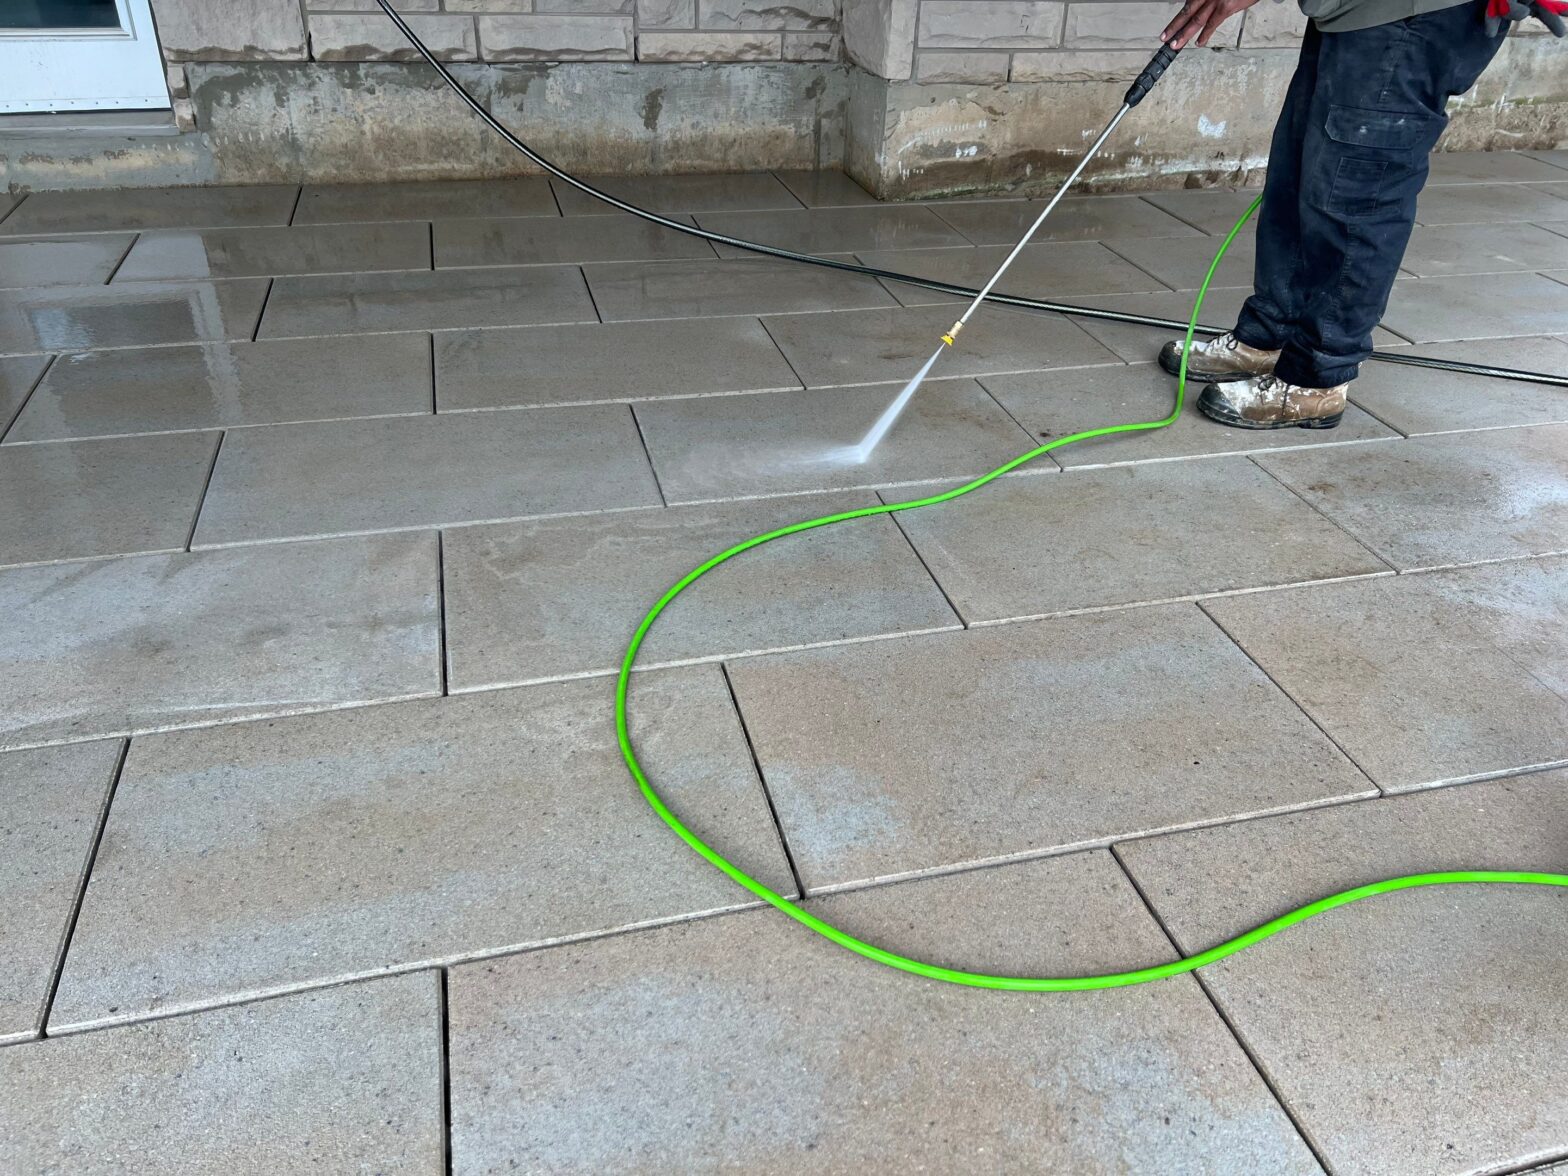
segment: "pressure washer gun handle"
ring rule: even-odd
[[[1130,108],[1138,105],[1154,86],[1177,56],[1179,50],[1168,45],[1163,45],[1139,75],[1128,90],[1124,99],[1125,105]]]

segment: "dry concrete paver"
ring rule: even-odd
[[[764,212],[702,213],[696,219],[700,227],[738,239],[813,254],[939,247],[967,247],[972,244],[929,209],[917,204],[869,207],[812,209]],[[731,246],[715,245],[721,257],[746,256],[746,252]]]
[[[1106,237],[1175,237],[1197,235],[1197,230],[1137,197],[1101,197],[1064,198],[1031,239],[1044,242],[1099,239]],[[1014,245],[1032,225],[1046,205],[1043,200],[979,200],[941,202],[927,206],[974,244],[983,246]]]
[[[1108,424],[1156,421],[1168,416],[1175,404],[1176,380],[1153,363],[983,377],[980,382],[1037,440],[1046,441]],[[1333,430],[1290,429],[1259,431],[1224,428],[1202,416],[1193,403],[1197,391],[1190,383],[1183,415],[1169,427],[1087,439],[1050,452],[1050,457],[1065,468],[1111,465],[1394,439],[1397,434],[1354,406],[1348,409],[1342,423]],[[1158,503],[1149,506],[1151,516],[1158,516]]]
[[[260,427],[229,434],[216,463],[194,539],[195,547],[454,524],[659,505],[661,499],[630,411],[624,404],[478,414],[454,414]]]
[[[944,306],[842,312],[828,316],[812,315],[773,316],[764,320],[768,330],[806,386],[815,388],[907,380],[917,371],[952,324],[952,311]],[[964,333],[960,344],[944,353],[939,374],[954,377],[1096,365],[1122,365],[1115,355],[1066,319],[989,307]]]
[[[440,268],[683,259],[714,259],[715,249],[704,240],[636,218],[626,217],[605,220],[522,218],[460,219],[436,222],[433,229],[435,263]]]
[[[731,663],[731,680],[788,845],[807,891],[1101,843],[1138,834],[1369,794],[1372,786],[1232,642],[1193,606],[1178,604],[765,657]]]
[[[1203,606],[1247,651],[1385,790],[1402,790],[1568,761],[1568,579],[1560,559],[1510,562],[1460,570],[1209,600]]]
[[[671,504],[940,480],[982,474],[1030,448],[1030,439],[973,380],[928,381],[869,459],[860,462],[851,451],[900,392],[897,384],[767,394],[755,396],[652,401],[634,407],[664,494]]]
[[[1447,278],[1430,278],[1397,282],[1383,323],[1391,330],[1418,343],[1558,334],[1568,330],[1568,305],[1563,302],[1562,285],[1538,273],[1505,273]]]
[[[218,343],[194,346],[70,353],[58,358],[5,438],[6,442],[45,441],[387,415],[420,415],[432,411],[430,341],[418,334]]]
[[[287,225],[300,192],[296,185],[258,185],[131,189],[91,189],[34,193],[0,225],[0,235],[122,231],[167,228],[194,229],[239,226]]]
[[[587,182],[609,194],[645,210],[663,215],[723,211],[740,211],[800,208],[801,204],[781,182],[768,172],[710,175],[680,175],[620,177],[590,177]],[[550,181],[564,215],[630,215],[563,182]]]
[[[93,236],[12,239],[0,236],[0,288],[20,288],[56,285],[89,285],[107,282],[131,246],[134,236],[99,235]]]
[[[445,1170],[441,998],[437,976],[427,972],[166,1019],[75,1037],[58,1038],[0,1050],[0,1167],[7,1172],[69,1172],[92,1176],[158,1176],[170,1172],[225,1176],[248,1176],[305,1171],[439,1174]]]
[[[215,433],[195,433],[0,448],[0,543],[0,567],[109,556],[185,550],[219,442]]]
[[[606,263],[587,267],[587,279],[600,316],[604,322],[817,312],[898,305],[895,300],[874,278],[834,272],[775,259],[742,258],[707,262]]]
[[[416,223],[373,223],[313,226],[162,231],[142,234],[114,276],[115,284],[141,280],[225,279],[262,276],[431,269],[430,227]]]
[[[1406,435],[1568,422],[1568,391],[1560,387],[1383,363],[1368,363],[1350,390],[1351,400]],[[1502,340],[1474,340],[1458,343],[1422,345],[1422,356],[1536,371],[1568,377],[1568,345],[1553,336]]]
[[[559,217],[559,211],[547,180],[541,177],[524,177],[511,179],[326,185],[305,184],[292,223],[296,225],[403,220],[422,221],[472,217]]]
[[[112,286],[59,286],[0,292],[0,354],[151,346],[252,338],[269,288],[266,278],[213,282],[151,282]]]
[[[0,438],[5,436],[39,382],[40,378],[50,364],[50,357],[46,355],[0,357]]]
[[[1218,249],[1218,242],[1204,236],[1169,239],[1107,239],[1105,246],[1177,291],[1195,291],[1201,286]],[[1214,281],[1221,286],[1243,286],[1251,280],[1255,264],[1255,236],[1248,234],[1236,238],[1216,272]],[[1188,296],[1189,306],[1196,293]]]
[[[896,1169],[976,1170],[1013,1166],[1052,1172],[1136,1171],[1316,1173],[1316,1162],[1191,980],[1114,992],[1037,997],[958,988],[893,972],[839,950],[769,911],[704,921],[457,968],[449,981],[454,1170],[835,1172]],[[1097,853],[867,891],[812,903],[813,910],[890,949],[945,963],[1011,973],[1080,973],[1139,966],[1169,957],[1169,946],[1106,854]]]
[[[435,962],[466,958],[742,906],[749,897],[666,830],[628,778],[610,721],[614,683],[604,678],[142,738],[133,742],[51,1013],[51,1031],[87,1027]],[[632,732],[650,773],[673,808],[742,867],[781,892],[791,891],[790,873],[719,668],[710,666],[638,675],[632,687]]]
[[[1401,268],[1422,278],[1550,269],[1568,266],[1568,204],[1564,205],[1563,219],[1538,225],[1514,223],[1422,227],[1414,230]]]
[[[1166,286],[1096,241],[1072,241],[1026,245],[997,287],[998,293],[1054,300],[1100,294],[1166,290]],[[988,281],[1011,250],[1006,246],[988,246],[962,250],[937,249],[858,252],[859,260],[868,266],[978,289]],[[958,304],[968,299],[889,280],[886,285],[903,306]]]
[[[1352,449],[1322,448],[1259,456],[1259,463],[1401,571],[1568,551],[1568,423],[1420,437],[1394,445]]]
[[[617,669],[635,625],[663,591],[707,558],[745,539],[805,519],[877,504],[876,496],[865,493],[639,511],[450,531],[444,538],[443,558],[450,688],[475,689]],[[766,544],[713,571],[662,614],[639,654],[639,666],[958,627],[958,619],[891,519],[884,516],[853,520]]]
[[[8,618],[7,635],[0,647],[0,747],[19,747],[428,695],[440,692],[437,547],[434,535],[399,535],[267,547],[259,550],[148,556],[0,571],[0,614]]]
[[[6,895],[0,915],[0,1045],[33,1037],[41,1031],[47,1002],[92,851],[122,747],[116,740],[0,754],[0,887]]]
[[[755,319],[739,318],[676,320],[440,333],[436,338],[437,404],[441,412],[497,408],[799,389],[801,382],[764,327]],[[811,316],[822,326],[845,316]]]
[[[1234,1028],[1336,1173],[1468,1173],[1508,1170],[1563,1154],[1568,1136],[1568,911],[1561,892],[1536,887],[1466,886],[1393,893],[1333,911],[1202,972]],[[1556,773],[1176,834],[1117,847],[1119,853],[1181,948],[1189,954],[1327,893],[1401,874],[1458,869],[1563,871],[1568,862],[1568,776]]]
[[[970,624],[1262,588],[1290,583],[1384,573],[1389,569],[1361,545],[1248,460],[1236,457],[1206,462],[1161,463],[1083,472],[1061,477],[1003,479],[977,493],[939,507],[899,514],[898,522],[965,621]],[[1216,503],[1224,503],[1223,526],[1216,526]],[[883,492],[890,499],[910,496]]]
[[[1419,198],[1416,221],[1419,225],[1489,224],[1498,221],[1500,210],[1506,210],[1506,219],[1517,222],[1529,222],[1564,219],[1563,195],[1568,193],[1568,182],[1491,185],[1482,184],[1433,186],[1425,189]]]
[[[1562,170],[1539,157],[1550,153],[1501,151],[1457,151],[1432,154],[1429,185],[1440,185],[1480,183],[1496,184],[1563,180]]]
[[[774,170],[773,175],[807,208],[855,206],[880,203],[877,198],[841,171]]]
[[[1527,150],[1520,153],[1550,164],[1559,169],[1568,169],[1568,149],[1560,149],[1556,150]],[[1560,179],[1565,177],[1553,177]]]

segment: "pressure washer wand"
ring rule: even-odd
[[[1144,99],[1177,56],[1180,50],[1164,44],[1128,89],[1121,107],[1088,149],[1067,178],[990,278],[979,290],[955,323],[940,337],[941,342],[936,351],[878,419],[858,445],[851,448],[850,457],[857,461],[864,462],[901,414],[914,393],[932,369],[944,348],[953,346],[958,335],[1051,213],[1132,109]]]

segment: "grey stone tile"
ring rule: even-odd
[[[918,980],[855,957],[768,911],[697,922],[456,968],[450,978],[453,1150],[456,1170],[841,1172],[916,1169],[964,1171],[1010,1163],[1051,1172],[1154,1171],[1216,1173],[1229,1167],[1280,1174],[1317,1172],[1315,1162],[1194,983],[1187,979],[1122,991],[1030,998]],[[812,910],[895,951],[1000,972],[1069,974],[1138,966],[1169,957],[1169,947],[1107,855],[1097,853],[845,895],[812,903]]]
[[[857,182],[841,171],[781,170],[773,173],[799,202],[809,208],[873,205],[881,202]]]
[[[0,650],[0,747],[18,747],[431,695],[440,692],[437,540],[430,535],[404,535],[269,547],[263,550],[152,556],[0,571],[0,614],[8,617],[7,638]]]
[[[952,323],[952,309],[942,306],[772,317],[765,321],[768,331],[809,388],[907,380],[919,369]],[[1090,365],[1121,365],[1115,355],[1066,319],[990,306],[978,316],[940,360],[944,376],[972,376]]]
[[[1203,971],[1208,988],[1335,1171],[1463,1173],[1499,1171],[1561,1153],[1568,1140],[1568,1036],[1560,1012],[1568,998],[1568,911],[1560,894],[1534,887],[1468,886],[1400,892],[1334,911]],[[1434,792],[1162,837],[1117,848],[1185,952],[1192,952],[1325,894],[1401,874],[1457,869],[1563,870],[1562,846],[1568,841],[1568,777],[1556,774]]]
[[[1195,292],[1201,285],[1221,243],[1212,238],[1190,237],[1155,239],[1113,239],[1104,243],[1107,247],[1174,289]],[[1242,286],[1251,281],[1254,271],[1256,238],[1250,234],[1236,238],[1216,273],[1215,283],[1224,286]],[[1188,304],[1190,315],[1191,295]]]
[[[587,278],[599,313],[605,322],[652,319],[818,312],[897,305],[894,299],[874,278],[832,272],[787,261],[758,258],[715,261],[605,264],[588,267]]]
[[[1398,568],[1408,570],[1568,550],[1568,425],[1545,426],[1421,437],[1388,446],[1349,450],[1327,448],[1268,455],[1259,459],[1268,470]]]
[[[1194,606],[1180,604],[747,659],[731,664],[730,677],[788,846],[807,891],[1086,846],[1163,829],[1200,824],[1372,793],[1372,786],[1239,649]]]
[[[8,443],[176,431],[355,417],[429,413],[431,409],[430,341],[420,334],[389,336],[351,336],[76,353],[59,356],[6,438]]]
[[[612,724],[613,682],[600,679],[137,739],[128,758],[52,1012],[51,1029],[82,1028],[355,976],[504,951],[745,905],[748,895],[689,851],[648,807],[625,771]],[[719,668],[696,667],[639,676],[632,690],[633,728],[651,774],[697,831],[772,886],[789,892],[789,870]]]
[[[115,276],[115,283],[144,280],[217,279],[294,274],[318,274],[431,269],[429,226],[417,222],[310,226],[166,231],[141,235]]]
[[[810,209],[787,211],[704,213],[695,218],[700,227],[747,241],[814,254],[940,247],[968,248],[970,243],[926,207],[901,205],[869,207]],[[717,244],[716,248],[723,257],[745,256],[745,251]]]
[[[818,390],[714,399],[647,402],[636,406],[636,414],[667,501],[676,503],[875,486],[978,475],[1029,449],[1029,439],[979,386],[970,380],[930,380],[913,399],[898,423],[865,463],[847,455],[901,390],[898,385],[874,385],[842,390]]]
[[[1568,421],[1568,396],[1563,388],[1381,363],[1366,364],[1350,392],[1351,399],[1403,433],[1416,434],[1540,424]],[[1497,365],[1568,376],[1568,348],[1561,339],[1547,337],[1503,340],[1473,340],[1460,343],[1424,345],[1420,350],[1422,356]]]
[[[751,537],[801,520],[877,504],[874,494],[799,497],[631,512],[452,531],[445,537],[443,555],[449,682],[454,692],[618,669],[629,637],[648,608],[672,584],[711,556]],[[662,614],[641,650],[639,666],[959,627],[956,616],[893,522],[883,516],[845,522],[764,545],[713,571]]]
[[[1445,151],[1432,154],[1429,185],[1489,183],[1494,184],[1563,180],[1562,170],[1535,156],[1542,154],[1510,151]]]
[[[739,318],[639,322],[444,333],[436,337],[437,401],[441,412],[520,406],[533,406],[798,389],[802,384],[760,322]]]
[[[1177,382],[1156,365],[1149,363],[1120,367],[982,377],[982,383],[1019,423],[1041,442],[1106,425],[1164,419],[1174,406]],[[1183,415],[1168,428],[1111,435],[1079,441],[1051,452],[1048,457],[1067,469],[1333,445],[1398,438],[1395,432],[1352,405],[1337,429],[1253,431],[1222,427],[1204,417],[1194,405],[1198,390],[1191,381]]]
[[[252,338],[269,287],[265,278],[222,282],[150,282],[124,286],[43,287],[0,292],[0,353],[85,350],[94,348],[135,347]]]
[[[305,184],[292,222],[295,226],[328,223],[413,220],[424,221],[468,217],[559,217],[559,212],[547,180],[542,177],[523,177],[511,179],[327,185]]]
[[[43,446],[7,446],[0,450],[0,501],[7,503],[0,515],[0,566],[144,553],[182,551],[186,546],[219,441],[213,433],[74,442]]]
[[[0,1141],[0,1166],[10,1171],[60,1171],[151,1176],[169,1171],[250,1174],[305,1170],[440,1174],[444,1169],[441,1000],[437,976],[426,973],[386,979],[22,1046],[0,1052],[0,1098],[19,1112]]]
[[[43,355],[0,357],[0,437],[6,436],[6,431],[16,419],[50,363],[51,356]]]
[[[1211,600],[1203,605],[1384,789],[1396,791],[1568,761],[1568,672],[1561,653],[1568,641],[1568,610],[1562,560],[1512,562],[1432,575],[1407,576]]]
[[[714,259],[715,251],[706,241],[631,217],[607,220],[520,218],[463,219],[437,222],[433,227],[436,263],[440,267],[550,264],[681,259]]]
[[[1568,219],[1545,227],[1518,223],[1459,225],[1416,228],[1402,263],[1404,269],[1422,278],[1568,267]]]
[[[1136,197],[1091,197],[1063,199],[1031,238],[1039,242],[1093,240],[1109,237],[1174,237],[1199,235],[1196,229]],[[977,246],[1014,245],[1030,227],[1047,203],[1039,200],[980,200],[939,202],[927,206]]]
[[[250,186],[72,190],[33,193],[18,209],[0,223],[0,235],[100,232],[169,228],[190,229],[288,224],[300,190],[295,184]]]
[[[1174,217],[1211,235],[1222,237],[1227,234],[1251,205],[1262,193],[1261,189],[1240,189],[1217,188],[1209,189],[1159,191],[1142,194],[1141,199]],[[1242,231],[1251,232],[1251,224]],[[1126,237],[1132,234],[1115,234]]]
[[[33,238],[20,239],[0,238],[0,288],[20,288],[60,285],[89,285],[106,283],[135,238],[129,235],[101,235],[88,237]]]
[[[999,284],[996,292],[1055,300],[1091,294],[1164,290],[1164,286],[1096,241],[1043,243],[1027,245]],[[996,246],[959,251],[939,249],[862,252],[857,255],[865,265],[976,288],[984,285],[1011,250],[1007,246]],[[913,285],[888,281],[888,287],[902,305],[956,304],[965,301],[957,296],[925,290]]]
[[[1552,186],[1533,184],[1487,185],[1483,184],[1436,186],[1425,188],[1419,199],[1416,220],[1419,225],[1448,225],[1494,223],[1501,219],[1527,222],[1564,219],[1563,204],[1559,193],[1568,192],[1568,182]]]
[[[0,221],[2,221],[21,204],[25,197],[21,195],[0,194]]]
[[[1560,169],[1568,169],[1568,150],[1534,150],[1521,152],[1531,157],[1548,163]]]
[[[768,172],[715,175],[680,175],[625,177],[587,177],[587,182],[642,209],[663,215],[723,211],[740,211],[799,208],[801,204],[781,182]],[[629,215],[560,181],[551,180],[557,200],[564,215]]]
[[[605,405],[477,415],[462,414],[271,426],[230,434],[218,458],[195,536],[196,547],[443,525],[660,505],[660,496],[630,412],[624,405]]]
[[[1205,462],[1160,463],[1078,473],[1064,477],[1003,479],[976,493],[940,507],[901,513],[897,520],[966,623],[986,622],[1387,572],[1387,566],[1252,463],[1239,457]]]
[[[595,322],[598,318],[579,268],[537,266],[282,278],[276,280],[259,333],[262,338],[523,325]]]
[[[8,899],[0,908],[0,940],[6,948],[0,960],[0,1044],[36,1037],[43,1028],[45,1007],[79,893],[121,751],[119,742],[101,742],[0,754],[0,791],[7,815],[0,825],[0,880]]]
[[[1417,343],[1486,338],[1556,334],[1568,330],[1568,305],[1564,304],[1561,285],[1537,273],[1507,273],[1449,278],[1426,278],[1396,283],[1383,325]],[[1456,187],[1452,191],[1471,191]]]

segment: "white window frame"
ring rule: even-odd
[[[0,29],[0,113],[38,113],[64,111],[169,109],[171,104],[164,64],[160,53],[148,0],[115,0],[120,26],[115,28]]]

